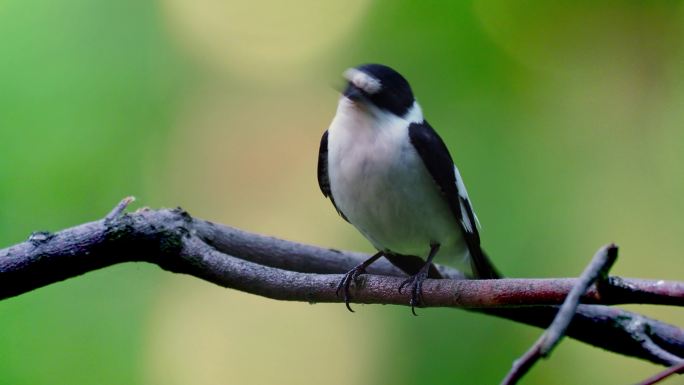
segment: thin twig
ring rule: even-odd
[[[638,385],[652,385],[662,381],[674,374],[684,374],[684,360],[676,365],[674,365],[661,372],[660,372],[649,378],[637,384]]]
[[[577,310],[582,295],[598,279],[607,279],[607,273],[617,259],[617,247],[612,244],[600,249],[593,258],[589,265],[585,269],[568,295],[550,326],[525,354],[513,363],[512,368],[503,380],[501,385],[509,385],[516,384],[531,368],[540,358],[547,357],[565,333]]]
[[[540,352],[543,357],[547,357],[563,336],[575,313],[581,297],[595,281],[607,278],[607,274],[617,258],[618,252],[617,245],[611,244],[600,249],[593,258],[589,265],[585,269],[572,289],[561,307],[554,321],[546,331],[541,345]]]
[[[135,196],[128,196],[123,199],[106,215],[104,219],[105,223],[109,223],[119,217],[130,204],[135,201]]]
[[[637,334],[641,336],[640,342],[643,349],[655,357],[658,357],[661,361],[671,365],[678,363],[684,359],[664,349],[656,343],[653,340],[649,335],[646,326],[639,320],[635,319],[630,322],[632,325],[626,326],[631,329],[637,331]],[[631,326],[635,324],[637,326]]]

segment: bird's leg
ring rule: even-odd
[[[350,296],[349,290],[351,282],[356,280],[360,274],[364,274],[366,272],[366,268],[382,256],[383,256],[383,252],[379,251],[368,259],[360,264],[356,266],[345,274],[343,278],[338,285],[336,292],[336,294],[339,298],[340,290],[343,289],[345,305],[350,312],[354,312],[350,306],[349,302]]]
[[[428,276],[432,262],[440,247],[440,244],[434,243],[430,245],[430,251],[426,262],[417,273],[402,282],[399,288],[400,294],[405,286],[411,285],[411,298],[410,302],[413,315],[417,315],[414,307],[423,305],[422,292],[422,286],[423,282]]]

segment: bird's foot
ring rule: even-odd
[[[335,295],[339,297],[341,289],[343,292],[345,304],[347,308],[350,312],[354,312],[349,303],[350,297],[350,286],[352,282],[356,282],[357,278],[362,274],[366,273],[366,269],[367,265],[363,263],[356,266],[348,272],[347,272],[339,283]]]
[[[376,261],[379,258],[385,254],[381,250],[365,261],[355,267],[345,274],[343,278],[338,285],[336,292],[336,295],[339,297],[341,289],[342,291],[343,289],[345,305],[350,312],[354,312],[350,306],[349,302],[350,298],[349,288],[352,281],[356,281],[358,277],[366,272],[366,268]]]
[[[414,275],[408,278],[402,282],[399,288],[399,292],[401,293],[405,286],[411,286],[411,301],[410,299],[411,310],[414,316],[418,316],[415,311],[415,307],[421,307],[423,304],[422,290],[422,286],[424,281],[427,277],[429,271],[430,263],[428,262]]]

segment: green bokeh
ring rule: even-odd
[[[140,195],[141,165],[146,147],[158,144],[150,141],[164,135],[183,82],[184,65],[166,35],[156,4],[143,1],[21,1],[0,2],[0,219],[0,237],[3,245],[23,241],[32,230],[55,230],[95,219],[108,211],[116,201],[129,194]],[[120,266],[2,302],[0,311],[0,384],[139,384],[139,331],[150,290],[157,278],[156,268]]]
[[[615,273],[650,278],[681,279],[682,211],[684,146],[683,19],[682,2],[523,2],[514,6],[502,1],[387,1],[373,2],[366,16],[334,46],[312,58],[313,74],[334,72],[361,62],[382,62],[397,68],[410,80],[429,120],[449,145],[466,181],[483,227],[484,245],[502,271],[511,276],[564,276],[578,274],[600,244],[616,240],[623,248]],[[174,173],[163,157],[189,93],[213,82],[234,100],[262,92],[237,70],[226,75],[215,67],[206,68],[174,31],[162,1],[0,0],[0,247],[22,241],[34,230],[55,230],[100,217],[121,197],[135,194],[145,206],[175,206],[163,177]],[[164,276],[156,267],[130,264],[95,272],[0,303],[0,384],[143,384],[146,320]],[[416,319],[403,307],[364,306],[360,311],[381,314],[389,340],[368,383],[417,384],[498,383],[511,363],[538,336],[538,330],[473,313],[443,309],[422,310]],[[639,361],[617,356],[566,340],[549,360],[530,373],[527,383],[625,383],[658,368]],[[683,316],[673,311],[649,308],[649,313],[676,324]],[[248,133],[232,127],[235,141]],[[149,175],[163,175],[150,183]]]

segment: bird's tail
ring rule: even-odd
[[[491,261],[487,255],[480,247],[475,247],[475,253],[471,253],[471,257],[470,259],[472,271],[476,279],[498,279],[503,277],[498,271]]]

